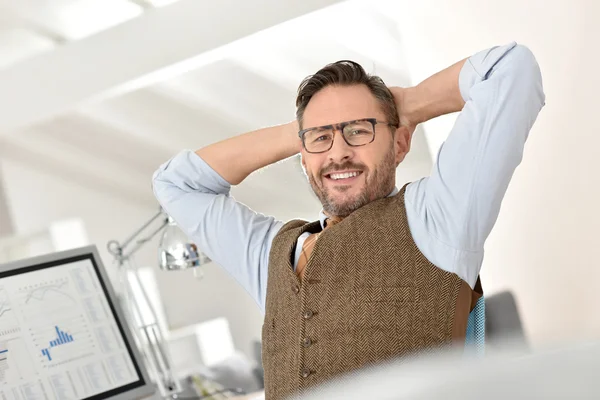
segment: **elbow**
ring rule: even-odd
[[[519,69],[527,69],[534,70],[537,68],[539,71],[539,66],[535,56],[531,49],[525,45],[520,44],[516,44],[510,51],[511,56],[513,65],[519,66]]]
[[[545,104],[545,95],[543,85],[541,70],[534,53],[525,45],[518,44],[510,51],[510,68],[512,76],[514,93],[522,96],[527,99],[529,105],[536,109],[537,114]]]
[[[528,82],[536,89],[538,90],[541,97],[544,97],[541,69],[535,56],[531,49],[524,45],[519,44],[514,47],[512,51],[514,59],[514,66],[519,72],[520,77]]]

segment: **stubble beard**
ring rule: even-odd
[[[308,179],[313,191],[322,204],[324,212],[330,216],[346,217],[353,212],[371,202],[385,197],[389,195],[393,189],[395,184],[395,154],[391,148],[379,165],[365,177],[365,183],[359,194],[351,198],[340,201],[336,199],[332,191],[341,192],[345,192],[349,190],[351,186],[341,186],[332,190],[322,185],[324,177],[322,171],[329,170],[334,171],[348,169],[359,169],[366,173],[365,169],[360,165],[349,163],[345,163],[337,165],[329,165],[319,171],[317,179],[312,173],[307,173]],[[318,178],[321,185],[316,183]]]

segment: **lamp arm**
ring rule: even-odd
[[[159,233],[168,225],[169,221],[168,217],[161,208],[158,213],[151,218],[121,243],[116,240],[112,240],[107,243],[107,250],[119,261],[120,265],[128,259],[139,250],[142,246],[153,238]],[[136,238],[146,230],[154,221],[161,216],[165,216],[164,220],[159,227],[146,237],[136,240]],[[125,249],[135,240],[135,245],[126,254]]]
[[[123,242],[122,247],[125,248],[131,242],[141,233],[151,224],[158,218],[165,213],[162,211],[162,207],[157,214],[156,214],[149,220],[136,231],[128,238]]]
[[[142,247],[142,246],[153,238],[163,230],[168,224],[168,219],[165,219],[161,225],[147,237],[137,240],[134,247],[126,254],[122,257],[128,258],[130,257]]]

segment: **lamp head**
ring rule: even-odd
[[[159,267],[164,270],[179,270],[191,268],[195,268],[208,263],[211,261],[208,257],[199,250],[195,243],[190,240],[184,232],[179,229],[173,220],[169,217],[168,223],[161,236],[159,246]]]

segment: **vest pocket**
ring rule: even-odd
[[[269,354],[273,354],[281,350],[281,349],[285,344],[285,338],[281,331],[281,321],[278,321],[273,317],[269,318],[265,318],[262,329],[262,343],[263,353]]]

